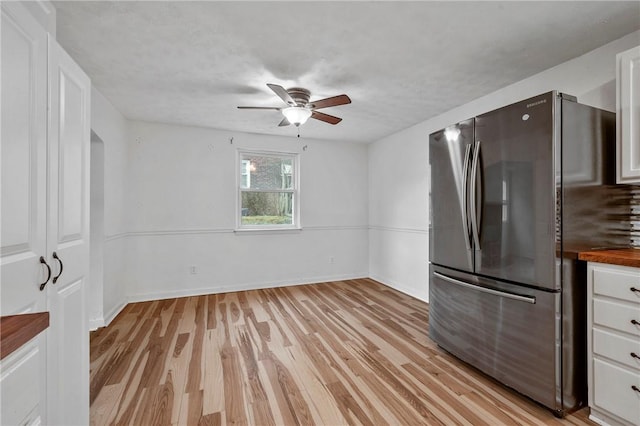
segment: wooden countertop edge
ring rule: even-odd
[[[627,248],[629,249],[616,249],[579,252],[578,259],[585,261],[633,267],[640,268],[640,249]]]
[[[18,349],[49,326],[49,312],[36,313],[6,316],[0,317],[0,361]]]

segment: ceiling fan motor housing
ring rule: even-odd
[[[286,126],[292,124],[299,125],[305,123],[308,118],[313,118],[334,125],[339,123],[342,119],[316,110],[320,109],[343,105],[351,103],[351,99],[345,94],[340,95],[314,101],[313,103],[309,103],[310,95],[310,91],[304,88],[298,87],[293,87],[288,89],[276,84],[267,83],[267,85],[280,99],[286,103],[287,108],[280,107],[244,106],[238,106],[239,109],[275,110],[282,112],[285,117],[278,126]]]
[[[308,104],[310,96],[310,91],[306,89],[298,87],[294,87],[287,89],[287,91],[291,97],[296,103],[297,106],[305,106]]]

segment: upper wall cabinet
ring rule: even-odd
[[[631,183],[640,184],[640,45],[617,55],[616,93],[617,97],[617,183]]]

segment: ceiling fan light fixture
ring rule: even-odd
[[[311,110],[304,107],[296,106],[292,107],[289,107],[282,110],[282,114],[286,117],[288,121],[296,126],[303,124],[307,121],[312,114]]]

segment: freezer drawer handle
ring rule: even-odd
[[[467,283],[447,276],[437,272],[434,272],[434,275],[442,279],[455,284],[473,289],[482,292],[498,296],[529,303],[534,304],[537,302],[535,297],[524,296],[483,287],[478,286]]]

